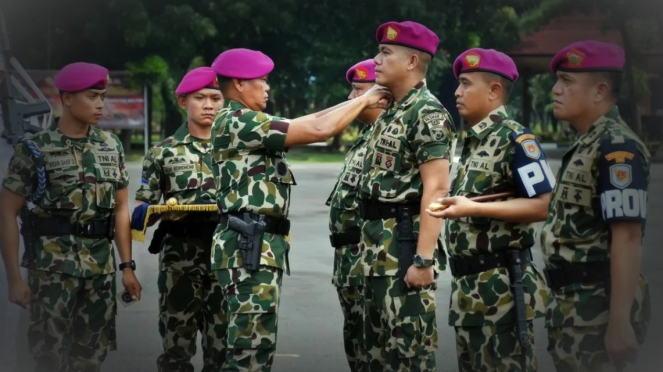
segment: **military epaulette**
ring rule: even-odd
[[[626,143],[625,142],[625,137],[620,127],[620,124],[616,122],[610,122],[606,124],[606,128],[610,135],[611,141],[611,143],[616,144]]]
[[[166,144],[171,142],[173,138],[174,137],[170,136],[155,145],[153,146],[156,147],[160,147]]]
[[[517,135],[525,133],[524,131],[524,127],[522,125],[511,119],[506,119],[502,121],[501,120],[500,124],[505,127],[516,133]]]

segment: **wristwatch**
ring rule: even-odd
[[[134,272],[136,269],[136,265],[134,260],[133,260],[119,264],[119,270],[121,271],[126,268],[131,268]]]
[[[423,255],[416,254],[413,259],[413,263],[416,268],[427,268],[432,266],[436,263],[434,259],[428,259],[422,256]]]

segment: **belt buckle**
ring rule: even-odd
[[[76,235],[78,235],[84,237],[91,237],[94,227],[93,223],[89,223],[85,224],[79,224],[75,225],[76,227]]]

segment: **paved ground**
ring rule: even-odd
[[[340,164],[294,164],[298,184],[293,191],[292,212],[291,217],[293,221],[291,262],[292,276],[284,278],[277,352],[273,372],[298,371],[347,371],[342,348],[341,315],[334,287],[330,284],[332,256],[327,237],[327,208],[324,203],[333,184]],[[118,318],[118,351],[111,354],[102,369],[106,371],[156,371],[155,360],[161,348],[157,327],[157,258],[146,251],[146,246],[137,243],[134,247],[134,255],[138,265],[137,274],[144,288],[143,299],[137,304],[126,309],[120,307]],[[651,281],[653,316],[649,337],[640,354],[640,371],[660,371],[660,352],[663,341],[663,298],[663,255],[659,250],[663,235],[663,164],[654,164],[649,205],[648,233],[643,254],[643,271]],[[0,371],[30,371],[30,359],[24,349],[28,313],[6,304],[6,286],[4,273],[0,273]],[[439,289],[436,294],[438,305],[439,348],[437,353],[438,371],[457,371],[453,330],[446,323],[448,298],[450,290],[450,274],[444,273],[438,281]],[[546,351],[545,333],[541,320],[535,321],[540,371],[553,371],[550,357]],[[132,179],[136,181],[139,177],[138,164],[132,164],[130,170]],[[201,368],[200,357],[195,359],[196,370]],[[557,170],[560,161],[552,161],[553,170]],[[540,263],[540,251],[537,247],[535,259]],[[15,370],[12,363],[18,364]]]

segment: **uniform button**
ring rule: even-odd
[[[482,266],[484,264],[484,260],[479,260],[479,262]]]
[[[429,152],[425,151],[421,154],[424,156],[428,156],[428,153]]]

